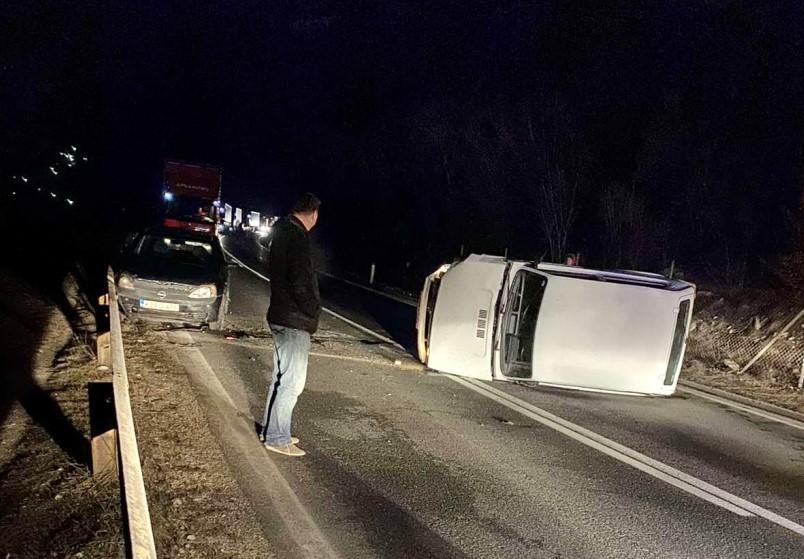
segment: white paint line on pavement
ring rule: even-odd
[[[279,516],[285,526],[287,534],[295,541],[293,556],[308,559],[338,559],[339,555],[328,541],[310,514],[301,502],[268,453],[263,449],[252,429],[246,428],[238,414],[239,409],[211,366],[198,348],[188,345],[179,349],[185,359],[183,361],[196,383],[200,384],[215,401],[231,436],[230,441],[234,444],[235,436],[243,449],[242,456],[248,463],[254,477],[263,480],[262,489],[269,495],[272,508]],[[169,334],[178,341],[188,344],[194,344],[192,336],[186,332],[174,332]]]
[[[692,387],[678,385],[677,391],[694,395],[739,410],[804,431],[804,423],[790,418],[749,405],[727,399],[716,395],[712,395]],[[383,297],[391,299],[410,306],[417,307],[416,303],[411,302],[394,295],[390,294],[329,274],[324,274],[329,277],[360,288]],[[637,394],[631,393],[622,393],[631,396],[637,396]],[[373,332],[369,332],[385,340],[386,339]],[[599,391],[602,392],[613,393],[609,391]],[[564,386],[561,388],[573,388]],[[587,389],[589,391],[594,392],[596,391]],[[549,386],[551,385],[542,383]]]
[[[329,309],[322,307],[322,310],[355,328],[376,338],[392,345],[404,351],[406,351],[403,346],[391,339],[375,332]]]
[[[451,375],[442,375],[511,409],[605,454],[702,499],[741,516],[759,516],[771,522],[804,536],[804,527],[790,520],[658,461],[541,409],[502,391],[477,381]],[[390,341],[385,337],[332,312],[337,317],[373,336],[384,341]],[[761,410],[744,406],[747,412],[760,414]],[[255,272],[241,263],[243,267],[262,277],[259,273]],[[736,405],[728,401],[728,405]]]
[[[694,395],[739,410],[804,431],[804,425],[799,421],[776,414],[745,404],[714,395],[709,394],[691,387],[686,387],[679,385],[677,391]],[[384,297],[415,307],[418,305],[402,299],[402,298],[326,273],[324,275]],[[404,348],[395,342],[327,309],[323,309],[327,312],[364,332],[368,333],[386,342],[391,343],[404,350]],[[244,264],[224,248],[226,253],[240,265],[266,281],[270,281],[269,279]]]
[[[388,293],[363,285],[359,283],[324,272],[319,272],[320,274],[330,278],[378,295],[388,298],[400,303],[416,308],[418,307],[416,302],[406,299],[400,296]]]
[[[270,279],[264,275],[256,271],[250,267],[245,264],[225,248],[221,247],[225,254],[231,258],[241,267],[251,272],[265,281],[270,283]]]
[[[590,447],[670,484],[741,516],[753,516],[750,512],[714,495],[704,491],[700,488],[671,476],[643,462],[617,451],[554,420],[548,419],[526,408],[523,401],[516,402],[487,390],[487,386],[475,383],[463,378],[450,375],[443,375],[454,381],[492,400]]]
[[[309,355],[313,357],[353,362],[391,368],[401,371],[409,371],[421,372],[426,369],[420,362],[412,360],[399,361],[400,363],[390,360],[382,360],[323,352],[315,351],[310,351]],[[273,345],[257,344],[250,342],[238,340],[224,340],[216,338],[215,342],[227,345],[232,345],[258,351],[263,351],[273,353],[274,349]]]
[[[690,394],[705,399],[760,417],[790,426],[791,427],[804,431],[804,424],[799,421],[776,414],[754,407],[736,402],[689,387],[678,386],[677,391]]]
[[[387,337],[377,333],[349,319],[334,311],[325,307],[321,307],[323,311],[359,330],[396,347],[406,352],[405,348],[395,341]],[[223,249],[225,253],[229,255],[237,264],[267,282],[271,280],[242,262],[225,249]]]
[[[700,498],[742,516],[757,516],[804,536],[804,527],[775,513],[647,456],[596,433],[552,414],[536,406],[480,381],[449,375],[444,375],[452,380],[488,398],[561,433],[581,443]]]

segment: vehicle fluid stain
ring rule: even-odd
[[[484,528],[490,532],[497,534],[500,539],[515,542],[521,547],[525,549],[536,550],[542,550],[545,546],[545,539],[541,537],[532,538],[523,536],[517,531],[513,529],[508,525],[498,521],[497,519],[489,517],[482,517],[480,523]]]
[[[464,479],[471,478],[454,473],[444,462],[419,451],[411,441],[384,416],[371,413],[357,401],[335,392],[306,391],[299,402],[296,429],[311,457],[304,465],[310,468],[320,484],[326,486],[340,505],[352,512],[350,519],[360,525],[370,546],[382,557],[463,558],[465,554],[434,529],[433,520],[445,527],[472,508],[476,490]]]

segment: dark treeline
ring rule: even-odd
[[[417,276],[464,252],[508,253],[517,258],[562,260],[568,252],[581,252],[585,264],[665,271],[671,263],[718,281],[740,284],[780,253],[797,248],[803,171],[804,9],[798,2],[706,1],[674,2],[320,2],[199,3],[191,7],[155,1],[93,10],[79,8],[48,18],[68,18],[58,51],[60,63],[77,67],[75,81],[64,71],[51,75],[49,96],[38,91],[34,66],[19,63],[11,69],[29,80],[30,87],[14,94],[26,117],[47,106],[56,120],[56,91],[75,108],[57,129],[59,142],[77,132],[97,154],[104,188],[113,188],[119,204],[152,204],[159,194],[159,160],[164,155],[224,165],[225,198],[249,209],[279,212],[298,191],[314,190],[325,200],[319,238],[333,264],[363,272],[376,261],[379,278],[393,284]],[[42,58],[50,51],[36,42],[46,26],[19,39]],[[25,95],[39,95],[48,102],[24,105]],[[16,140],[12,156],[26,147],[25,138]],[[33,120],[41,138],[47,119]]]
[[[310,184],[331,181],[344,196],[330,195],[340,260],[351,257],[363,268],[366,261],[425,261],[427,267],[465,250],[560,260],[568,252],[581,252],[586,262],[597,265],[663,270],[674,260],[728,283],[745,280],[747,269],[790,247],[802,186],[802,137],[801,10],[793,4],[768,9],[753,2],[625,3],[590,9],[589,2],[573,7],[554,5],[489,3],[475,10],[421,9],[332,21],[315,29],[316,43],[326,37],[343,56],[331,90],[333,122],[327,134],[312,139],[319,164],[311,168]],[[298,145],[310,145],[310,138],[302,137]],[[353,208],[364,210],[355,219]]]

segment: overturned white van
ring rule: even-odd
[[[585,390],[670,396],[675,390],[682,361],[695,293],[694,285],[655,274],[630,271],[604,271],[553,264],[520,262],[487,255],[472,255],[457,264],[444,266],[426,278],[419,302],[417,319],[418,351],[421,361],[431,368],[442,372],[481,379],[532,381],[546,385]]]

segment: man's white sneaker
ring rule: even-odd
[[[288,456],[297,457],[306,455],[305,451],[299,448],[292,443],[289,444],[276,446],[265,444],[263,445],[267,450]]]
[[[296,437],[291,437],[291,439],[290,443],[295,445],[299,443],[299,439]],[[265,438],[260,432],[259,436],[259,440],[264,443],[265,442]]]

